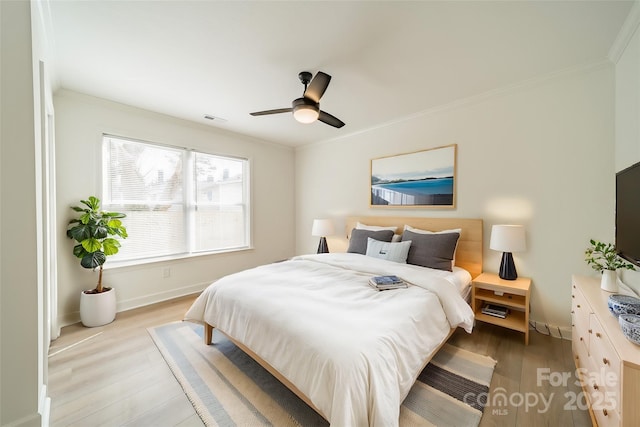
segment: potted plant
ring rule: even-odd
[[[617,279],[616,271],[621,268],[635,270],[635,266],[625,261],[618,256],[614,245],[610,243],[606,244],[602,242],[590,239],[591,246],[586,249],[585,254],[585,261],[595,270],[602,273],[601,288],[608,292],[615,292],[618,290],[616,278]]]
[[[85,200],[81,200],[82,206],[74,206],[70,208],[79,213],[79,218],[70,219],[66,235],[77,242],[73,249],[73,254],[80,259],[80,265],[86,269],[99,270],[98,283],[94,289],[81,292],[80,315],[83,324],[88,327],[100,326],[111,322],[115,319],[116,307],[115,289],[108,287],[103,287],[102,282],[103,265],[107,256],[118,253],[120,244],[116,237],[127,238],[127,232],[121,221],[126,215],[122,213],[100,211],[100,199],[92,196]]]

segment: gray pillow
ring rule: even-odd
[[[407,259],[407,263],[447,271],[452,271],[452,261],[455,253],[456,245],[460,235],[459,233],[434,234],[426,234],[416,233],[405,230],[402,235],[402,241],[412,240]]]
[[[394,234],[393,230],[383,230],[377,231],[357,229],[353,229],[349,241],[349,246],[346,252],[353,253],[358,253],[364,255],[366,255],[368,239],[370,237],[376,240],[386,242],[390,242]]]

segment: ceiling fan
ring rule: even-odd
[[[331,80],[331,76],[323,72],[319,71],[313,79],[310,72],[304,71],[299,73],[298,77],[305,87],[302,98],[293,99],[291,108],[283,108],[249,113],[253,116],[267,115],[292,112],[295,119],[302,123],[311,123],[317,120],[334,127],[341,128],[346,124],[334,116],[320,109],[319,101],[326,90]]]

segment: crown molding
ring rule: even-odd
[[[615,65],[619,61],[638,28],[640,25],[640,0],[635,0],[629,13],[625,21],[609,51],[608,57]]]
[[[394,119],[363,129],[349,133],[333,138],[317,141],[295,147],[295,151],[299,152],[310,148],[347,139],[360,134],[365,134],[401,123],[424,117],[432,116],[444,112],[451,111],[480,103],[495,98],[513,93],[543,84],[556,79],[571,77],[597,70],[613,67],[612,62],[607,58],[602,58],[601,60],[569,67],[532,77],[525,80],[500,87],[484,92],[459,99],[442,105],[436,106]]]

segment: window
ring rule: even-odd
[[[170,147],[105,135],[103,141],[102,179],[103,183],[103,209],[126,213],[125,224],[129,237],[121,242],[122,246],[119,253],[113,256],[114,260],[127,261],[163,257],[182,256],[206,252],[236,250],[249,247],[249,168],[247,159],[220,156],[181,148]]]

